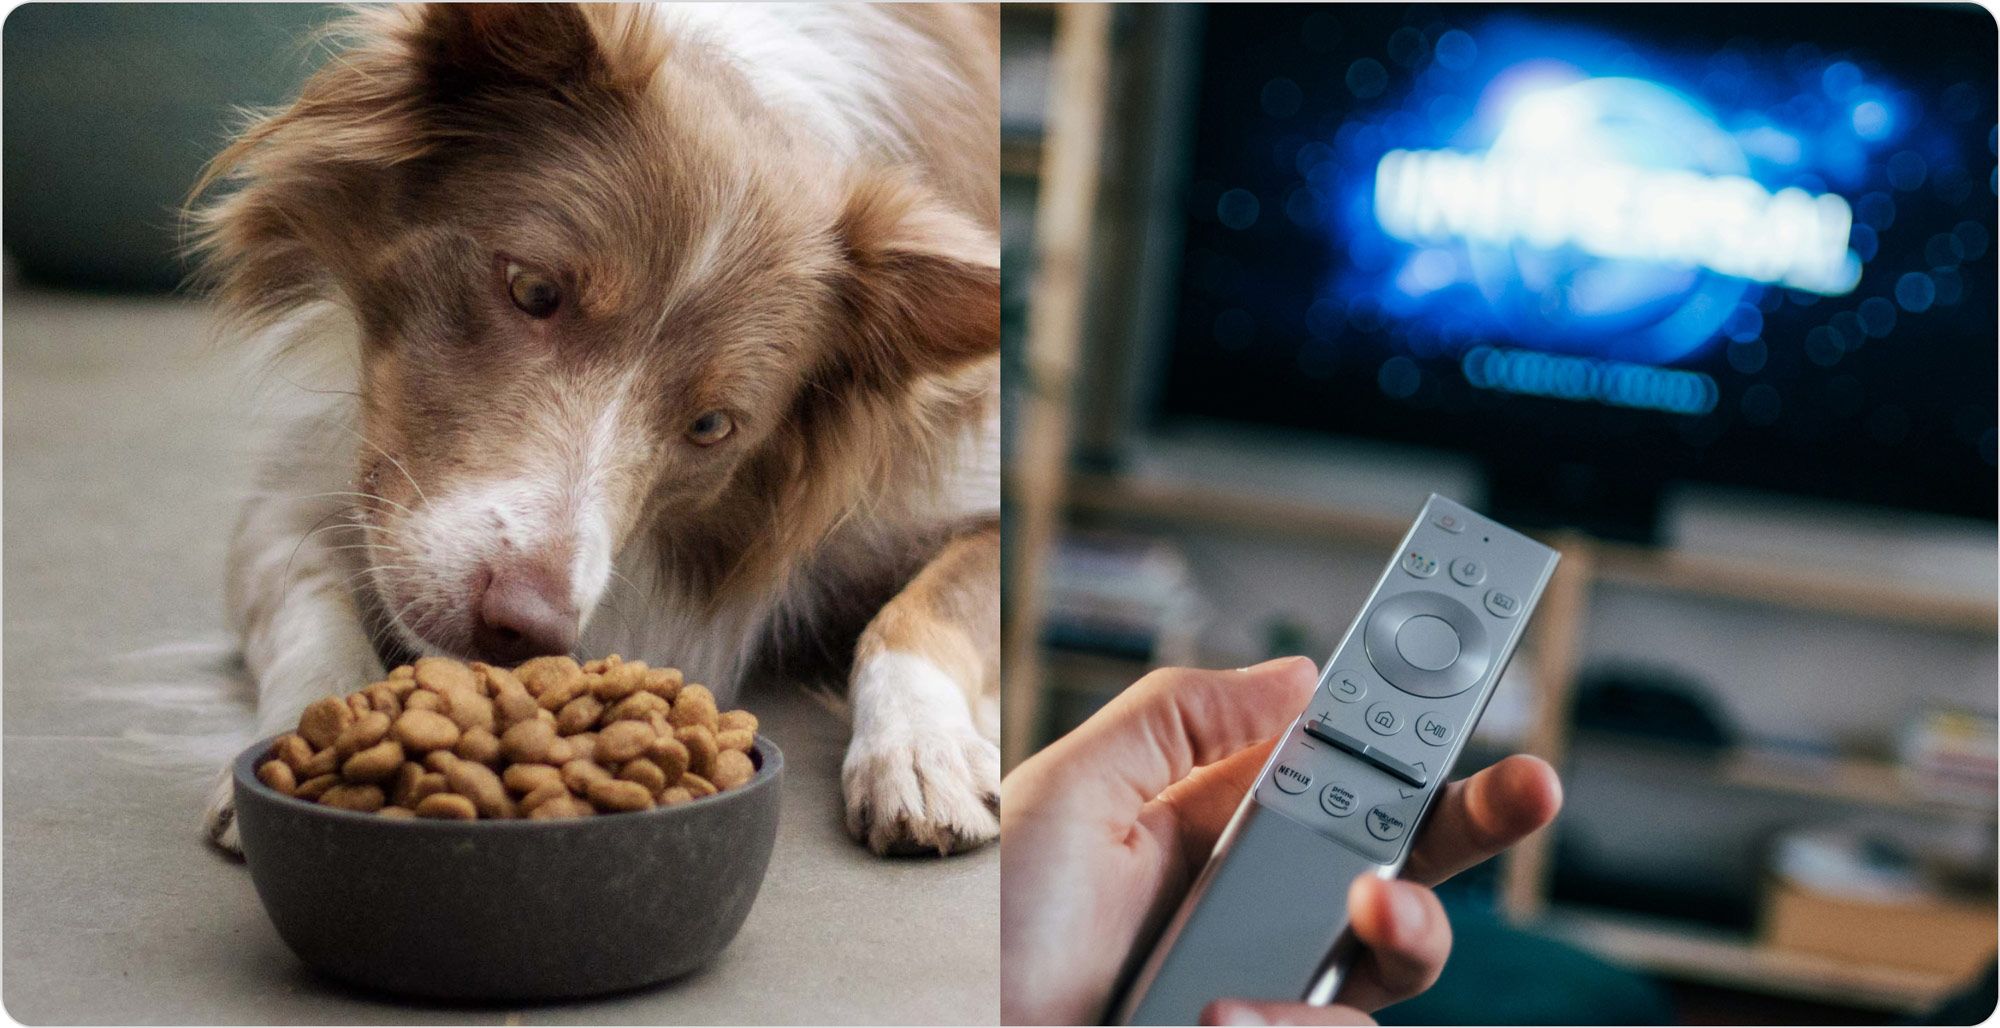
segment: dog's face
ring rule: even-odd
[[[607,587],[614,557],[639,531],[722,538],[774,508],[769,490],[795,488],[811,431],[834,433],[843,406],[859,407],[989,354],[997,343],[997,275],[990,242],[907,179],[836,166],[766,119],[738,73],[659,34],[639,13],[554,7],[402,13],[367,46],[317,76],[296,106],[248,137],[235,156],[246,184],[212,216],[226,297],[253,311],[328,291],[352,310],[362,330],[358,483],[376,605],[408,644],[502,661],[567,650]]]

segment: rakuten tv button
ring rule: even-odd
[[[1381,806],[1376,806],[1370,810],[1366,818],[1368,830],[1376,838],[1383,841],[1392,841],[1401,837],[1407,829],[1407,823],[1403,818]]]

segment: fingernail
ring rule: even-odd
[[[1288,664],[1301,661],[1309,661],[1307,657],[1295,655],[1273,658],[1255,665],[1237,669],[1242,673],[1251,673],[1277,669]]]
[[[1219,1001],[1211,1009],[1212,1023],[1221,1026],[1264,1026],[1270,1023],[1253,1007],[1246,1004],[1230,1001]]]
[[[1393,934],[1401,940],[1416,936],[1425,914],[1424,906],[1412,886],[1401,883],[1390,883],[1388,890]]]

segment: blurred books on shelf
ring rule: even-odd
[[[2000,724],[1993,715],[1947,708],[1931,708],[1916,714],[1906,725],[1897,745],[1899,774],[1910,788],[1960,799],[1992,801],[2000,791]]]
[[[1184,555],[1168,541],[1137,535],[1073,531],[1060,538],[1046,567],[1046,615],[1041,632],[1050,689],[1045,728],[1048,739],[1068,731],[1148,670],[1166,664],[1194,664],[1203,606]]]
[[[1198,628],[1200,603],[1184,555],[1167,541],[1140,536],[1105,533],[1070,533],[1059,540],[1047,569],[1047,610],[1043,631],[1043,644],[1052,649],[1098,654],[1157,664],[1187,662],[1192,656]]]

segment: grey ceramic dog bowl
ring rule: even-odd
[[[550,999],[631,989],[688,974],[713,960],[736,935],[757,896],[775,840],[783,762],[782,752],[760,735],[753,754],[758,774],[745,786],[674,807],[569,820],[456,821],[391,819],[330,808],[284,796],[256,780],[255,768],[275,740],[261,741],[236,759],[234,773],[237,820],[254,887],[283,940],[308,965],[343,981],[395,993],[449,999]]]

